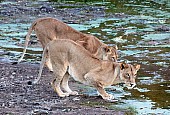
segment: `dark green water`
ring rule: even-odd
[[[106,17],[89,21],[87,21],[82,24],[68,24],[78,30],[83,32],[92,34],[98,37],[102,41],[110,45],[117,44],[119,49],[119,55],[120,53],[119,61],[125,61],[132,64],[136,63],[141,64],[141,68],[138,73],[137,84],[138,88],[131,90],[126,90],[124,91],[120,88],[115,92],[108,89],[109,92],[114,94],[116,98],[120,99],[122,103],[113,104],[113,109],[114,106],[119,107],[125,107],[129,106],[133,108],[140,114],[160,114],[166,115],[170,114],[170,48],[170,0],[136,0],[138,1],[130,0],[116,0],[96,1],[92,2],[88,1],[84,1],[78,0],[83,4],[94,4],[94,5],[107,7],[106,12]],[[5,24],[0,24],[0,52],[8,51],[8,55],[2,55],[2,57],[6,57],[12,59],[17,59],[22,51],[22,46],[18,45],[25,41],[25,36],[27,32],[27,28],[30,26],[31,22],[28,24],[19,24],[15,23]],[[28,48],[28,53],[26,56],[26,61],[40,61],[41,57],[41,52],[42,48],[38,47]],[[97,94],[92,88],[87,91],[91,90],[89,95]],[[61,5],[63,6],[60,8],[73,8],[73,7]],[[60,1],[72,4],[75,2],[66,1]]]

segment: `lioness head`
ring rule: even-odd
[[[135,80],[137,76],[137,72],[140,68],[140,65],[134,65],[134,66],[130,64],[121,63],[120,66],[121,70],[121,74],[120,77],[122,82],[125,83],[126,87],[129,89],[131,89],[136,86],[136,84]]]
[[[115,62],[117,62],[118,56],[117,50],[118,50],[117,46],[101,46],[98,50],[96,54],[94,55],[100,59],[105,60],[109,60]]]

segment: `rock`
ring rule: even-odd
[[[45,115],[43,114],[48,114],[50,113],[46,110],[40,109],[36,109],[32,111],[31,114],[34,115],[43,115],[41,114]]]
[[[166,26],[162,25],[163,26],[156,27],[155,30],[158,31],[170,31],[170,28]]]
[[[75,97],[74,99],[73,97],[73,101],[79,101],[81,99],[79,97]]]

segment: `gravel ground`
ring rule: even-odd
[[[80,92],[80,95],[63,98],[58,97],[56,93],[52,88],[50,84],[50,83],[52,79],[52,73],[47,70],[47,68],[44,69],[42,77],[39,83],[35,85],[27,85],[28,81],[35,79],[37,76],[39,68],[39,64],[21,63],[23,64],[12,65],[11,63],[1,62],[0,63],[0,97],[0,114],[2,115],[13,114],[11,115],[40,114],[70,114],[68,115],[75,114],[82,114],[80,115],[89,114],[95,114],[97,115],[106,114],[123,115],[130,112],[123,110],[122,111],[118,110],[110,109],[111,104],[117,104],[104,101],[100,96],[89,96],[82,93],[83,89],[82,90],[79,86],[83,87],[83,84],[80,84],[71,79],[69,83],[72,89],[76,90],[76,91]]]

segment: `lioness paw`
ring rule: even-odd
[[[78,95],[78,92],[77,91],[73,91],[69,94],[72,95]]]
[[[102,96],[103,99],[108,100],[113,100],[114,98],[114,96],[110,94],[107,94],[107,96]]]
[[[110,94],[108,94],[109,96],[108,100],[113,100],[114,98],[114,96]]]
[[[69,96],[69,93],[63,93],[58,95],[60,96],[58,97],[65,97]]]
[[[78,92],[77,91],[73,91],[68,94],[72,95],[78,95]]]

